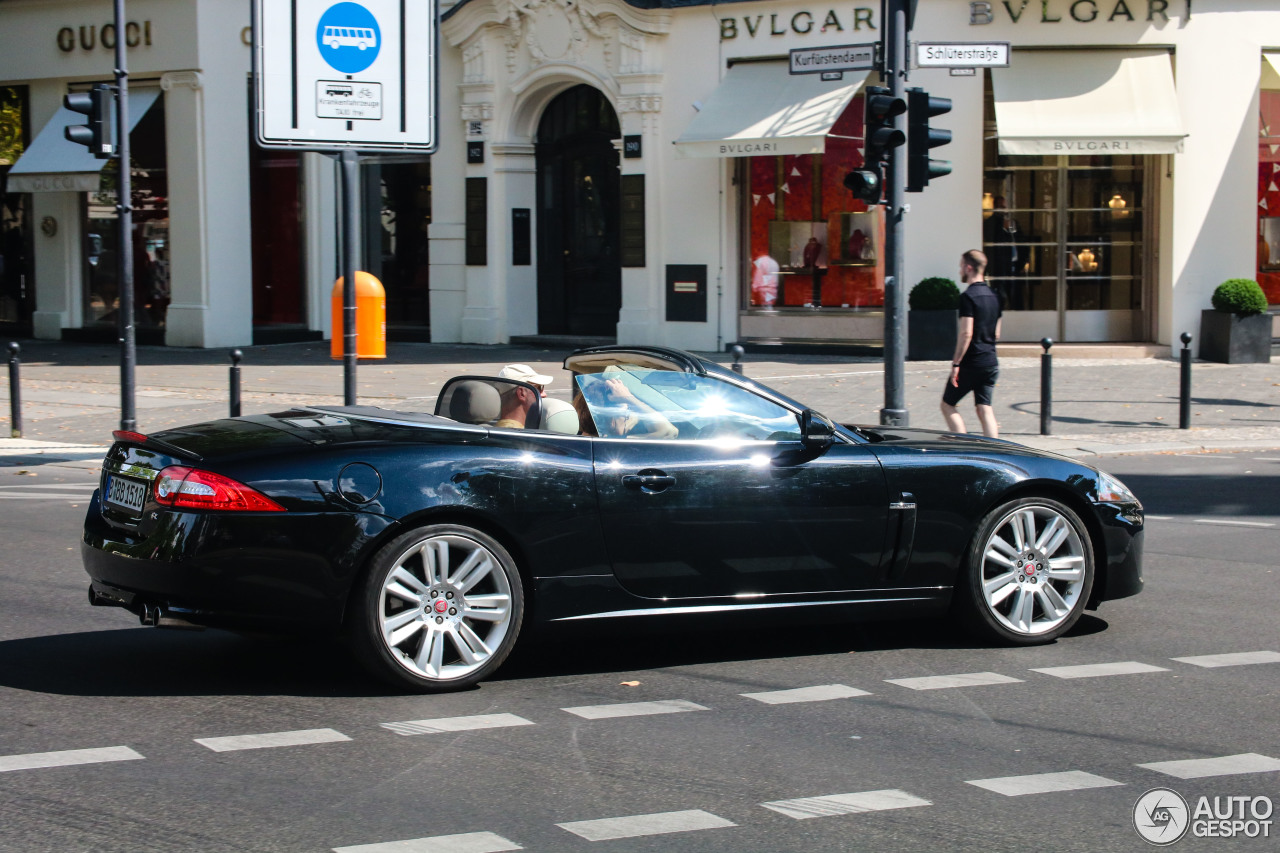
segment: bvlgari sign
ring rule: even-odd
[[[1187,22],[1191,18],[1192,0],[1130,0],[998,0],[976,0],[970,3],[970,25],[983,25],[1006,21],[1016,24],[1024,21],[1051,24],[1066,22],[1086,23],[1103,22],[1136,22],[1167,23],[1172,15],[1177,16],[1178,12],[1169,8],[1175,5],[1183,5],[1182,19]]]

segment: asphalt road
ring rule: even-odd
[[[1276,618],[1280,512],[1280,452],[1117,457],[1106,464],[1144,499],[1148,513],[1146,592],[1088,615],[1071,635],[1044,648],[1016,649],[977,646],[942,624],[737,620],[692,627],[671,621],[623,631],[586,629],[548,634],[520,649],[496,679],[468,692],[431,697],[396,694],[367,679],[339,645],[320,639],[290,640],[142,628],[125,612],[88,606],[77,535],[94,474],[57,465],[0,471],[0,851],[325,851],[352,847],[361,853],[477,853],[500,850],[749,853],[840,851],[1100,851],[1149,849],[1131,824],[1135,800],[1150,788],[1169,786],[1194,804],[1199,796],[1280,797],[1280,621]],[[1276,850],[1276,825],[1268,839],[1182,839],[1174,850]],[[928,689],[912,679],[977,673],[990,683]],[[1249,664],[1196,657],[1256,652],[1273,662]]]

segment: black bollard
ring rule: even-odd
[[[1189,429],[1191,418],[1191,352],[1189,347],[1192,337],[1189,333],[1183,332],[1180,337],[1183,345],[1180,355],[1181,361],[1179,423],[1179,429]]]
[[[743,366],[741,360],[745,352],[744,348],[739,345],[734,345],[730,351],[734,360],[732,365],[732,369],[739,374],[744,374]]]
[[[20,380],[20,345],[15,342],[9,342],[8,347],[10,353],[9,368],[10,401],[11,417],[11,438],[21,438],[23,430],[21,407]]]
[[[234,349],[229,352],[232,364],[230,368],[230,417],[239,417],[241,413],[241,370],[239,364],[242,358],[242,352],[238,349]]]
[[[1044,350],[1041,359],[1041,387],[1040,410],[1040,435],[1051,435],[1052,409],[1052,356],[1049,350],[1053,345],[1052,338],[1044,337],[1040,343]]]

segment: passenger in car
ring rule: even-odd
[[[501,393],[501,406],[499,417],[494,426],[499,428],[522,429],[526,428],[529,412],[538,399],[537,392],[523,386],[513,386]],[[535,424],[535,428],[541,425]]]
[[[661,413],[635,396],[620,378],[593,377],[594,381],[586,387],[591,398],[584,405],[590,410],[592,425],[599,433],[588,433],[613,438],[663,439],[668,440],[678,438],[678,429]]]

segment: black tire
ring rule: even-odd
[[[1035,645],[1051,642],[1072,628],[1082,614],[1090,597],[1096,571],[1093,550],[1087,527],[1070,507],[1048,498],[1023,498],[1000,505],[983,518],[970,544],[954,594],[953,611],[962,625],[982,638],[1010,645]],[[1025,533],[1029,517],[1033,532],[1029,540]],[[1052,525],[1053,534],[1044,536]]]
[[[355,592],[348,620],[353,653],[371,673],[393,684],[419,692],[443,692],[471,686],[492,674],[509,655],[519,635],[524,613],[524,593],[520,573],[508,551],[494,537],[466,525],[440,524],[417,528],[392,540],[374,555]]]

